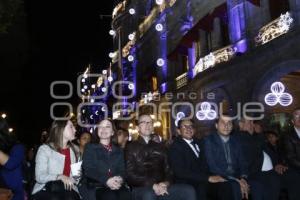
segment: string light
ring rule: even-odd
[[[107,70],[103,70],[102,73],[104,75],[108,74],[107,73]]]
[[[113,30],[110,30],[109,33],[111,36],[115,36],[116,34],[117,33]]]
[[[4,112],[1,116],[4,120],[7,116]]]
[[[131,55],[128,56],[128,61],[131,62],[134,60],[134,57]]]
[[[280,82],[274,82],[271,86],[270,91],[271,89],[271,93],[268,93],[265,97],[264,99],[266,104],[270,106],[274,106],[279,103],[282,106],[286,106],[284,107],[291,105],[293,101],[293,98],[291,94],[283,92],[285,91],[285,86]]]
[[[113,77],[111,76],[109,76],[108,79],[109,82],[112,82],[113,81]]]
[[[158,61],[156,62],[159,67],[162,67],[165,63],[164,59],[160,58],[156,60]]]
[[[158,23],[155,27],[156,30],[160,32],[161,31],[163,30],[163,25],[159,23],[159,25]]]
[[[94,89],[96,88],[96,85],[94,84],[90,87]]]
[[[134,84],[132,83],[131,82],[128,86],[129,89],[132,90],[134,89]]]
[[[129,11],[130,14],[133,15],[136,13],[135,9],[134,8],[130,8]]]
[[[12,128],[10,128],[8,129],[10,133],[13,132],[14,129]]]

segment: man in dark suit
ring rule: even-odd
[[[289,197],[289,198],[293,200],[300,199],[300,192],[299,188],[300,176],[300,108],[296,108],[293,113],[292,122],[294,126],[290,132],[287,136],[284,141],[284,144],[286,152],[286,158],[289,169],[292,176],[289,177],[291,182],[294,183],[289,185],[290,190]]]
[[[249,186],[246,180],[248,174],[247,169],[247,164],[245,160],[242,152],[242,148],[240,142],[237,137],[233,134],[231,134],[233,129],[232,118],[228,115],[223,114],[219,118],[215,124],[217,131],[212,133],[204,139],[204,149],[208,164],[210,173],[221,176],[228,181],[231,185],[234,195],[234,200],[240,200],[243,198],[248,198]]]
[[[125,154],[127,178],[127,182],[133,189],[133,196],[135,200],[157,200],[161,199],[166,200],[195,200],[196,196],[193,187],[185,184],[172,184],[172,178],[167,156],[167,151],[163,144],[151,140],[151,136],[154,130],[152,118],[148,115],[141,115],[138,120],[138,124],[139,136],[137,140],[128,144],[125,149]]]
[[[206,160],[204,154],[204,150],[201,141],[195,138],[194,137],[194,129],[192,120],[188,119],[183,119],[178,122],[178,126],[177,131],[179,136],[174,141],[169,150],[169,158],[171,167],[174,173],[176,183],[184,183],[192,185],[196,191],[198,200],[205,200],[207,193],[209,197],[216,197],[213,199],[228,200],[232,200],[233,197],[230,185],[221,176],[215,175],[209,175]]]
[[[243,149],[244,157],[247,163],[248,171],[248,181],[251,185],[251,189],[252,199],[278,200],[279,196],[280,186],[280,179],[278,175],[274,170],[276,165],[275,160],[276,160],[276,156],[268,146],[266,140],[265,136],[261,133],[256,133],[254,127],[253,120],[247,119],[241,119],[239,122],[240,131],[237,135],[241,142]]]

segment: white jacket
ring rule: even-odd
[[[56,151],[48,146],[48,145],[44,144],[39,147],[36,157],[35,175],[36,183],[33,189],[32,194],[34,194],[43,189],[46,183],[50,181],[55,181],[58,175],[64,174],[63,173],[65,157],[65,156]],[[74,152],[70,148],[71,160],[71,164],[75,163],[76,161],[76,157]],[[74,190],[78,192],[77,188],[75,186]]]

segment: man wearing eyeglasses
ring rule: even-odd
[[[184,183],[192,185],[196,191],[197,196],[197,200],[204,200],[208,197],[215,197],[212,199],[225,200],[232,200],[233,196],[231,190],[230,184],[227,183],[223,177],[216,175],[209,175],[208,169],[204,153],[204,149],[201,141],[195,138],[194,137],[195,131],[193,125],[193,121],[187,118],[179,120],[177,130],[179,136],[175,139],[173,143],[170,147],[169,154],[169,158],[172,170],[173,170],[176,182],[180,183]]]
[[[148,115],[141,115],[138,120],[138,126],[139,136],[137,140],[132,142],[126,146],[125,154],[127,177],[127,182],[133,189],[133,199],[138,200],[155,200],[159,199],[168,200],[196,200],[194,189],[190,186],[182,184],[172,184],[171,181],[172,178],[165,147],[160,143],[151,140],[151,135],[154,130],[152,118]]]

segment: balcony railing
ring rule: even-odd
[[[181,75],[176,78],[176,88],[178,89],[186,85],[187,85],[188,79],[187,73],[185,73]]]
[[[292,18],[290,13],[288,12],[284,14],[283,14],[278,18],[261,28],[256,38],[255,39],[256,45],[262,45],[284,34],[288,32],[290,29],[293,22],[293,18]]]
[[[213,67],[217,64],[228,61],[229,60],[234,57],[234,56],[236,52],[235,46],[234,48],[233,45],[230,45],[223,48],[213,52],[199,59],[199,60],[195,66],[193,72],[194,76],[199,73],[204,71],[209,68]]]

